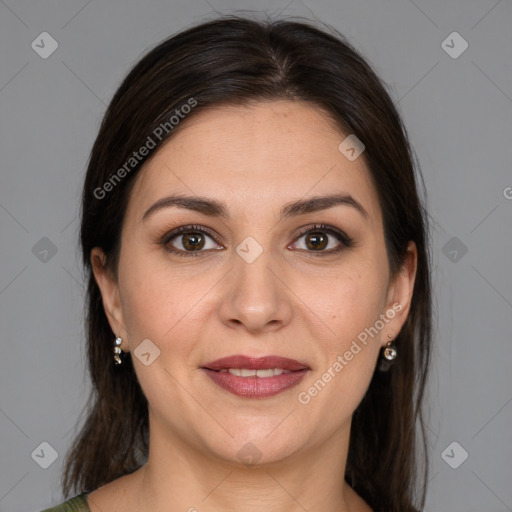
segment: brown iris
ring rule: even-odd
[[[187,233],[182,235],[182,243],[185,249],[195,251],[193,250],[198,250],[203,248],[205,244],[205,240],[204,236],[198,233]]]
[[[317,250],[320,249],[324,249],[327,245],[328,241],[328,237],[324,233],[320,232],[310,232],[306,237],[306,244],[309,248]]]

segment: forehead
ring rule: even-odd
[[[338,149],[339,144],[350,134],[342,132],[328,115],[318,107],[306,102],[278,101],[252,103],[246,106],[220,106],[210,108],[184,121],[182,128],[163,145],[141,169],[131,194],[128,209],[130,213],[139,215],[155,201],[169,194],[201,195],[226,201],[233,216],[257,214],[265,204],[275,212],[285,203],[308,196],[341,193],[350,194],[366,208],[373,222],[381,219],[377,195],[362,156],[353,161],[348,160]]]

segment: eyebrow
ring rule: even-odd
[[[349,206],[355,209],[368,221],[369,215],[362,205],[349,194],[333,194],[325,196],[317,196],[286,203],[281,209],[280,215],[281,219],[312,213],[341,205]],[[207,216],[229,218],[230,216],[224,203],[217,200],[199,196],[174,195],[161,198],[147,209],[142,218],[143,221],[153,214],[165,208],[174,207],[198,212]]]

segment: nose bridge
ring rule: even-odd
[[[230,325],[237,324],[243,324],[248,330],[255,331],[278,327],[290,322],[292,310],[289,297],[284,286],[274,274],[280,263],[272,260],[272,252],[269,248],[265,248],[254,237],[248,236],[235,249],[232,271],[228,275],[228,282],[227,287],[220,310],[222,321]]]

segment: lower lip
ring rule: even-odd
[[[256,376],[250,377],[242,377],[234,375],[228,372],[220,372],[202,368],[202,369],[215,384],[237,396],[245,398],[267,398],[278,394],[297,385],[304,377],[309,370],[307,369],[292,372],[265,378],[261,378]]]

